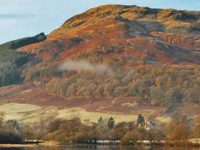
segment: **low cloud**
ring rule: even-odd
[[[112,71],[107,65],[103,64],[92,64],[89,62],[84,60],[76,61],[68,60],[70,61],[65,61],[64,63],[59,66],[59,70],[62,71],[84,71],[93,72],[99,74],[112,74]]]

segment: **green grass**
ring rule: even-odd
[[[131,107],[129,108],[133,107],[132,108],[138,105],[137,102],[134,102],[130,103],[125,103],[121,105],[125,107]]]
[[[0,111],[5,113],[6,120],[15,119],[25,123],[37,122],[41,119],[52,115],[53,116],[57,116],[55,117],[66,119],[70,119],[75,117],[79,117],[83,121],[87,119],[88,119],[93,122],[97,122],[100,116],[101,116],[106,119],[108,119],[111,117],[115,118],[116,122],[127,121],[132,121],[136,120],[137,116],[133,115],[123,115],[110,113],[90,112],[87,111],[83,109],[79,108],[64,109],[58,110],[57,108],[53,107],[43,108],[35,105],[27,104],[11,103],[6,104],[0,105]]]
[[[161,117],[157,117],[156,120],[160,122],[167,123],[169,123],[171,120],[172,119],[168,116],[159,116]]]
[[[8,103],[6,104],[0,105],[0,111],[8,113],[17,113],[28,112],[38,110],[42,109],[41,108],[41,107],[29,104],[25,104],[13,103]]]
[[[39,122],[41,119],[50,117],[54,117],[64,119],[71,119],[77,117],[81,119],[84,123],[84,120],[88,120],[88,119],[92,122],[97,122],[100,116],[101,117],[102,116],[106,120],[112,117],[115,119],[116,123],[124,121],[128,122],[131,121],[136,121],[137,117],[137,115],[131,114],[122,114],[106,112],[90,112],[85,110],[81,108],[76,108],[58,109],[55,107],[42,107],[34,105],[29,104],[10,103],[6,104],[0,105],[0,112],[4,112],[5,114],[5,118],[6,120],[15,119],[21,122],[26,123],[30,123]],[[166,116],[160,116],[155,119],[161,122],[168,122],[170,121],[170,117]],[[143,114],[147,114],[152,113],[151,110],[142,110]]]
[[[114,118],[116,122],[129,121],[134,121],[138,118],[137,117],[136,115],[128,115],[118,114],[110,113],[94,112],[89,112],[83,109],[79,108],[74,108],[70,109],[66,109],[62,110],[59,111],[59,115],[58,117],[67,119],[70,118],[79,117],[83,121],[87,119],[88,119],[92,122],[97,122],[100,116],[101,116],[105,119],[110,119],[108,118],[112,117]]]

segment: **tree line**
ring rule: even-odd
[[[115,74],[111,76],[107,75],[100,75],[93,73],[89,72],[71,73],[66,73],[61,77],[53,77],[45,84],[46,90],[51,93],[57,94],[68,97],[69,96],[75,96],[106,97],[135,97],[149,104],[156,106],[172,106],[178,104],[189,104],[200,105],[200,67],[182,66],[160,66],[158,67],[136,67],[129,70],[123,69],[117,70]]]
[[[145,140],[154,141],[159,141],[163,140],[176,143],[177,144],[183,144],[187,143],[189,139],[194,138],[200,138],[200,118],[198,117],[194,119],[188,118],[187,116],[174,113],[172,117],[171,121],[167,123],[163,123],[153,120],[149,121],[155,124],[150,124],[142,114],[138,114],[137,120],[128,122],[116,122],[115,118],[109,117],[111,118],[106,119],[102,117],[97,118],[97,122],[92,122],[88,119],[82,120],[76,117],[66,120],[58,118],[55,118],[55,116],[49,116],[45,118],[41,117],[40,121],[33,123],[25,124],[21,124],[16,121],[4,121],[2,113],[0,116],[0,143],[23,143],[27,140],[33,140],[56,141],[61,144],[78,143],[95,143],[99,140],[119,141],[123,144],[135,144],[139,141]]]

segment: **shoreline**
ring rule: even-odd
[[[19,148],[32,147],[39,146],[39,144],[0,144],[0,148]]]
[[[56,145],[40,144],[0,144],[0,148],[27,148],[42,147],[48,147],[52,146],[54,147],[65,146],[80,145],[101,145],[104,146],[102,145],[106,146],[104,145],[110,146],[115,145],[119,145],[121,144],[72,144]],[[150,146],[166,147],[200,147],[200,145],[190,144],[187,145],[186,143],[186,145],[182,144],[135,144],[135,146],[143,146],[147,145]],[[129,144],[127,145],[121,145],[123,146],[134,146],[134,145]]]
[[[46,142],[42,142],[38,143],[39,142],[34,143],[30,143],[26,142],[28,143],[18,144],[0,144],[0,148],[21,148],[30,147],[45,146],[45,147],[52,146],[56,147],[57,146],[61,146],[58,142],[54,141],[44,141]]]
[[[200,147],[200,139],[195,139],[195,138],[193,139],[176,141],[171,141],[163,140],[155,141],[143,140],[139,140],[135,143],[124,144],[119,141],[107,140],[97,140],[96,142],[92,141],[91,141],[87,143],[71,143],[61,144],[60,142],[54,141],[46,141],[40,140],[42,141],[32,140],[28,140],[24,143],[18,144],[0,144],[0,148],[24,148],[43,147],[53,147],[66,146],[85,145],[105,145],[109,146],[114,145],[118,145],[127,146],[125,145],[132,146],[149,146],[168,147]]]

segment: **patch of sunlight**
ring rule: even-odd
[[[34,105],[28,104],[12,103],[8,103],[6,104],[0,105],[0,111],[2,112],[11,113],[15,113],[24,112],[33,111],[41,109],[41,107]]]
[[[114,118],[116,122],[129,121],[136,121],[137,117],[137,115],[118,114],[109,113],[95,112],[89,112],[81,108],[70,108],[72,109],[67,109],[59,110],[59,116],[57,117],[61,118],[68,119],[77,117],[81,119],[81,120],[85,120],[88,119],[92,122],[97,122],[100,116],[101,118],[101,116],[105,119],[110,119],[108,118],[112,117]]]
[[[168,123],[172,120],[171,119],[169,116],[160,116],[155,119],[159,121],[159,122]]]
[[[129,108],[134,107],[138,105],[137,102],[134,102],[130,103],[125,103],[121,105],[125,107],[131,107]]]

